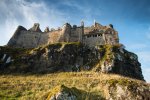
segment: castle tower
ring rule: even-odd
[[[83,43],[83,39],[84,31],[84,21],[81,21],[81,24],[82,32],[83,33],[79,34],[79,40],[82,44]]]
[[[62,35],[61,33],[62,36],[60,41],[67,42],[69,42],[70,38],[71,28],[72,28],[70,24],[69,23],[65,23],[63,26],[62,31]]]
[[[50,32],[49,27],[46,27],[44,31],[45,32],[49,32],[49,30]]]
[[[84,26],[84,21],[81,21],[81,26],[85,27]]]

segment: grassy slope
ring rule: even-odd
[[[7,99],[5,100],[11,99],[15,99],[30,100],[39,99],[41,100],[41,97],[45,97],[50,92],[48,91],[52,91],[54,87],[65,84],[64,85],[70,88],[72,87],[76,87],[77,89],[82,90],[79,92],[84,92],[84,94],[88,99],[86,100],[91,100],[90,97],[93,99],[93,98],[97,98],[95,96],[104,97],[107,95],[108,91],[104,91],[108,89],[104,89],[106,84],[113,85],[117,83],[121,84],[122,85],[130,85],[130,83],[126,80],[132,80],[132,83],[138,83],[139,87],[140,85],[141,84],[146,84],[141,81],[131,79],[123,77],[117,75],[107,74],[103,74],[92,72],[61,72],[63,73],[58,73],[38,75],[24,74],[19,75],[15,74],[11,75],[0,75],[0,100]],[[45,46],[31,50],[17,49],[17,48],[12,50],[12,48],[4,48],[1,50],[5,53],[10,54],[8,53],[13,54],[12,56],[17,59],[18,59],[23,56],[27,56],[31,54],[33,50],[36,51],[41,50],[46,47]],[[108,52],[110,48],[110,46],[105,46],[100,49],[101,50],[103,51],[106,47],[106,54],[110,54],[110,52]],[[68,43],[68,45],[70,45],[74,44],[79,45],[78,43]],[[102,60],[102,61],[106,59],[107,57],[108,56],[104,56]],[[59,43],[57,44],[51,44],[50,46],[58,45]],[[138,85],[136,84],[131,84],[132,87],[132,85]]]
[[[106,89],[102,86],[108,84],[114,84],[114,81],[116,84],[116,80],[124,80],[123,82],[129,79],[130,80],[139,84],[147,84],[141,81],[131,79],[116,75],[108,74],[103,74],[92,72],[65,72],[61,73],[58,73],[39,75],[27,75],[29,74],[21,75],[0,75],[0,98],[1,100],[6,99],[20,99],[24,100],[33,99],[31,100],[37,99],[41,99],[41,97],[45,97],[46,94],[52,89],[56,86],[64,84],[66,86],[72,88],[70,87],[75,87],[78,89],[86,91],[86,94],[83,95],[87,95],[88,98],[91,94],[93,96],[92,99],[95,96],[100,96],[105,97],[105,95],[107,95],[106,91],[102,91]],[[119,82],[122,83],[122,81]]]

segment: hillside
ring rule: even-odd
[[[22,100],[46,100],[44,99],[51,100],[106,100],[104,99],[111,100],[149,100],[150,98],[150,84],[145,83],[145,82],[125,77],[119,75],[111,74],[104,74],[96,72],[60,72],[62,73],[42,74],[24,74],[0,75],[0,99],[2,100],[4,99],[9,100],[9,99],[13,100],[17,99]],[[57,99],[53,99],[55,98],[55,95]],[[65,98],[67,99],[62,99]],[[73,99],[68,99],[71,98]]]
[[[141,69],[140,64],[138,61],[138,58],[136,54],[129,52],[122,47],[122,45],[102,45],[92,49],[87,46],[82,44],[78,42],[72,42],[68,43],[62,42],[64,43],[59,43],[51,44],[32,49],[15,48],[9,47],[2,47],[0,48],[0,52],[1,64],[0,62],[1,67],[0,68],[1,68],[0,72],[3,73],[36,73],[67,72],[91,71],[95,72],[110,73],[114,73],[134,78],[142,80],[144,80]]]
[[[138,61],[137,55],[128,51],[121,45],[105,45],[97,46],[94,50],[78,42],[71,42],[67,43],[63,42],[61,43],[50,44],[34,48],[27,49],[23,48],[17,48],[6,46],[0,47],[0,99],[13,100],[59,100],[126,100],[150,100],[150,84],[147,84],[144,80],[141,69],[140,64]]]

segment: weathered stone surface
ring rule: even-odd
[[[100,55],[101,54],[103,54],[103,55],[99,63],[98,63],[94,69],[94,71],[96,71],[106,73],[113,73],[120,74],[124,76],[128,76],[133,78],[142,79],[143,81],[143,77],[142,73],[141,68],[140,66],[142,65],[138,62],[138,58],[136,54],[129,52],[121,47],[121,45],[115,46],[105,45],[107,46],[102,46],[99,48],[101,51]]]
[[[52,92],[49,93],[47,100],[78,100],[76,96],[76,94],[75,94],[71,91],[74,91],[69,88],[67,88],[67,87],[62,85],[62,86],[55,88],[55,92],[53,89]],[[53,94],[53,92],[54,92],[54,93]]]
[[[126,51],[128,50],[122,49],[120,52],[120,45],[113,45],[115,46],[109,45],[105,45],[97,47],[92,49],[87,46],[77,42],[74,43],[63,43],[49,44],[49,45],[30,50],[29,54],[26,54],[16,60],[10,55],[12,55],[16,54],[16,51],[11,53],[7,54],[7,50],[3,50],[4,48],[1,51],[2,55],[5,54],[9,55],[12,59],[14,59],[14,63],[20,63],[20,66],[16,65],[16,67],[20,72],[25,71],[25,69],[21,69],[20,67],[23,63],[25,65],[26,71],[31,72],[37,73],[42,72],[48,72],[69,71],[74,71],[76,72],[84,70],[89,70],[102,73],[113,73],[138,79],[143,80],[144,80],[141,69],[140,64],[138,61],[137,55],[133,53]],[[10,68],[11,70],[11,65]]]
[[[63,85],[55,87],[48,93],[47,100],[92,100],[90,99],[95,100],[104,100],[104,98],[100,95],[101,94],[97,95],[92,92],[88,92],[83,90],[78,89],[74,87],[69,88]]]
[[[149,100],[150,98],[150,87],[149,87],[150,85],[141,83],[136,81],[125,79],[118,79],[120,80],[110,79],[112,80],[108,80],[108,84],[105,85],[105,88],[108,92],[109,90],[109,92],[106,97],[106,100]]]
[[[29,31],[38,32],[42,32],[40,28],[40,24],[38,23],[34,23],[34,26],[33,27],[29,29]]]
[[[50,32],[49,27],[45,27],[47,28],[43,31],[45,32],[49,32],[49,30]]]
[[[59,86],[56,87],[51,90],[50,91],[50,92],[43,97],[47,97],[47,100],[86,100],[105,100],[149,100],[150,98],[150,85],[143,82],[137,81],[130,79],[121,78],[119,79],[112,79],[104,81],[102,82],[104,83],[98,83],[100,84],[100,88],[98,89],[102,89],[98,92],[103,91],[102,93],[96,93],[100,95],[95,95],[91,92],[86,93],[88,92],[86,91],[80,90],[74,87],[73,88],[69,88],[63,85]]]
[[[14,47],[18,45],[17,42],[18,38],[19,39],[22,32],[23,31],[27,31],[27,29],[22,26],[18,26],[14,34],[10,40],[9,41],[7,45],[10,46]]]
[[[57,29],[52,29],[54,30],[49,31],[49,28],[47,28],[42,32],[39,26],[40,26],[39,23],[35,23],[33,27],[28,30],[24,30],[26,29],[20,31],[15,34],[14,35],[10,40],[7,45],[10,46],[10,45],[13,47],[30,48],[34,48],[39,46],[48,44],[49,43],[67,42],[81,42],[87,45],[87,46],[94,47],[98,45],[102,45],[109,44],[114,45],[119,43],[119,39],[117,31],[116,31],[112,28],[100,25],[101,24],[96,23],[90,27],[84,27],[83,23],[82,21],[81,26],[75,26],[77,25],[72,26],[68,23],[64,24],[61,28]],[[17,38],[14,38],[15,37]]]

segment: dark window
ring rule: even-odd
[[[88,38],[92,36],[88,35],[87,38],[88,36]]]
[[[102,36],[102,34],[98,34],[98,36]]]

